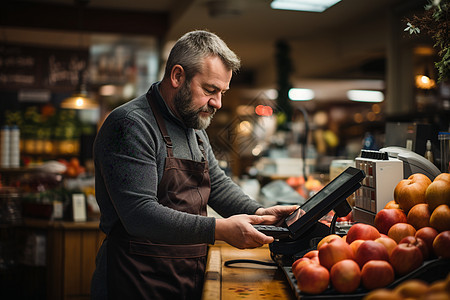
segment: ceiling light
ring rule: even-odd
[[[60,107],[67,109],[95,109],[99,106],[97,102],[89,98],[87,93],[83,70],[79,72],[79,81],[77,86],[74,92],[70,97],[66,98],[61,102]]]
[[[379,91],[365,90],[351,90],[347,91],[347,98],[353,101],[366,102],[382,102],[384,99],[384,95],[383,93]]]
[[[70,109],[94,109],[98,108],[98,104],[94,101],[92,99],[88,98],[86,94],[73,93],[70,97],[64,99],[60,106],[61,108]]]
[[[265,91],[266,96],[271,100],[276,100],[278,97],[278,91],[275,89],[269,89]]]
[[[99,90],[99,94],[102,96],[111,96],[115,94],[116,92],[116,86],[114,85],[102,85]]]
[[[86,78],[85,78],[88,67],[84,65],[84,68],[80,69],[78,73],[78,82],[76,88],[74,92],[70,97],[66,98],[61,102],[60,107],[67,109],[98,109],[98,103],[88,97],[86,85]],[[78,8],[78,18],[80,34],[80,45],[82,44],[81,41],[83,36],[82,33],[83,17],[84,7],[88,4],[90,0],[75,0],[75,3]]]
[[[436,87],[436,85],[435,80],[432,79],[425,75],[418,75],[416,76],[415,77],[415,83],[417,88],[422,89],[431,89]]]
[[[295,88],[291,88],[288,93],[288,96],[290,100],[295,101],[306,101],[314,99],[314,97],[315,95],[313,90],[309,89]]]
[[[339,0],[275,0],[271,2],[271,8],[275,9],[288,10],[304,11],[315,12],[322,12],[341,1]]]

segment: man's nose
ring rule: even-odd
[[[222,94],[220,93],[216,93],[211,98],[209,102],[209,105],[217,109],[217,110],[221,108],[222,104]]]

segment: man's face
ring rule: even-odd
[[[227,69],[219,57],[208,57],[205,60],[201,71],[194,76],[190,82],[185,81],[175,96],[174,101],[177,111],[186,126],[195,129],[206,129],[209,125],[216,111],[221,108],[222,95],[229,89],[229,84],[232,75],[232,71]]]

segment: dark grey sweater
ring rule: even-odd
[[[101,230],[108,234],[116,222],[121,221],[130,235],[147,238],[155,242],[175,244],[215,243],[215,218],[188,214],[160,205],[157,198],[157,186],[162,177],[167,153],[165,144],[145,95],[142,95],[113,110],[104,122],[97,135],[94,145],[95,179],[95,195],[101,211],[100,226]],[[211,192],[208,204],[224,218],[238,213],[253,214],[261,205],[247,196],[219,167],[212,150],[206,132],[185,127],[181,121],[175,117],[163,100],[158,90],[159,83],[155,83],[150,90],[162,113],[172,142],[175,157],[200,161],[202,157],[195,134],[199,134],[204,142],[209,168],[211,183]],[[107,299],[106,290],[106,254],[107,240],[100,248],[96,261],[96,266],[91,285],[91,299]]]
[[[165,159],[167,154],[165,145],[150,107],[144,94],[115,109],[107,118],[101,128],[94,143],[95,177],[96,197],[101,210],[100,227],[107,235],[116,221],[121,220],[128,233],[134,236],[145,237],[157,242],[173,244],[214,243],[215,218],[189,214],[171,209],[159,204],[157,197],[157,186],[162,177]],[[253,214],[261,205],[244,194],[239,187],[220,169],[212,151],[206,132],[187,128],[183,124],[169,109],[160,95],[157,82],[151,89],[151,93],[158,103],[173,144],[174,156],[199,161],[203,158],[195,137],[196,131],[204,141],[211,181],[211,193],[208,203],[216,212],[225,217],[240,213]]]

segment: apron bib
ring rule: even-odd
[[[108,299],[133,299],[200,299],[203,285],[207,254],[207,244],[181,245],[172,245],[153,242],[149,240],[130,236],[124,228],[121,222],[117,222],[108,237],[107,256],[107,265]],[[207,204],[210,192],[210,181],[207,162],[202,140],[197,135],[197,139],[203,155],[203,161],[201,162],[173,157],[172,144],[163,119],[156,103],[151,97],[152,90],[147,93],[147,99],[151,107],[166,145],[167,155],[163,176],[158,186],[158,199],[159,203],[176,210],[192,214],[206,216]]]

